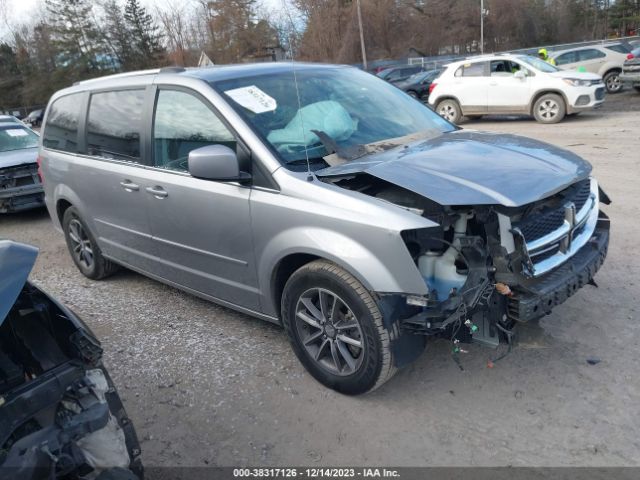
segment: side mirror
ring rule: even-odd
[[[522,69],[517,71],[514,74],[514,78],[520,79],[524,79],[527,77],[527,73],[523,70]]]
[[[219,181],[246,181],[251,178],[250,174],[240,171],[238,159],[236,153],[229,148],[223,145],[209,145],[190,151],[188,157],[188,169],[190,174],[196,178]]]

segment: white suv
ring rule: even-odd
[[[522,55],[501,54],[497,55],[481,56],[449,64],[441,76],[432,83],[428,102],[442,116],[455,124],[464,116],[472,118],[488,114],[521,114],[532,115],[541,123],[558,123],[567,115],[575,114],[601,105],[604,100],[605,88],[601,77],[593,73],[561,71],[557,68],[535,57]]]

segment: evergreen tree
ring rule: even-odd
[[[106,45],[118,66],[119,69],[126,70],[136,69],[133,64],[135,60],[132,56],[132,52],[130,47],[131,37],[131,32],[125,20],[123,10],[117,0],[107,0],[102,4],[103,16],[103,25],[102,34]]]
[[[153,18],[137,0],[127,0],[125,7],[124,19],[131,36],[130,44],[132,48],[132,63],[137,68],[147,68],[160,65],[165,62],[166,52],[161,42],[161,35],[158,27],[155,23]]]
[[[70,81],[81,79],[103,73],[111,67],[111,58],[105,50],[102,41],[103,37],[94,22],[94,17],[91,3],[86,0],[46,0],[46,5],[49,16],[52,41],[57,51],[57,64],[66,71]]]

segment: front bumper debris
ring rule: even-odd
[[[603,264],[607,253],[609,241],[609,220],[601,210],[600,215],[594,232],[588,242],[569,259],[558,268],[539,278],[524,280],[521,285],[513,287],[513,295],[507,300],[507,313],[510,318],[517,321],[524,322],[538,318],[548,313],[556,306],[562,303],[584,286],[592,281],[595,274]]]
[[[44,206],[44,196],[43,187],[39,179],[37,171],[37,164],[33,163],[11,167],[0,170],[0,213],[15,212]]]

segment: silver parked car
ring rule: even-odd
[[[544,143],[520,137],[461,130],[387,82],[348,66],[273,63],[190,70],[157,70],[87,81],[54,94],[46,110],[41,151],[47,207],[56,226],[64,232],[71,256],[82,273],[92,279],[105,278],[121,265],[196,295],[284,326],[296,354],[315,379],[343,393],[356,394],[373,390],[422,353],[429,338],[443,335],[454,343],[475,340],[491,346],[511,340],[515,323],[538,319],[590,281],[605,259],[610,226],[598,203],[609,201],[591,175],[591,166],[576,155]]]

